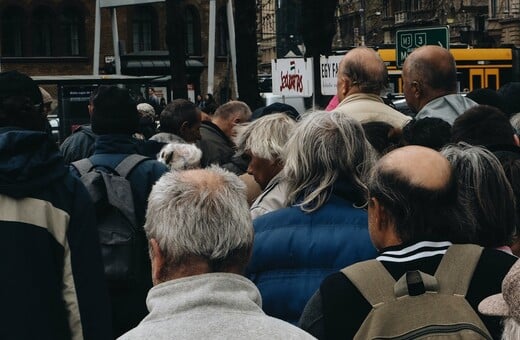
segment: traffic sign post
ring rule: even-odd
[[[398,30],[396,33],[396,67],[401,68],[407,56],[416,48],[426,45],[437,45],[449,49],[449,32],[448,27],[433,27],[427,28],[405,30]]]

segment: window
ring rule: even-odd
[[[200,55],[200,22],[198,13],[196,9],[192,6],[187,6],[185,12],[186,34],[186,53],[189,55]]]
[[[53,44],[53,16],[50,10],[44,7],[41,7],[36,9],[33,13],[33,17],[32,24],[33,32],[32,37],[33,55],[38,56],[51,56],[53,51],[52,52]]]
[[[152,34],[153,12],[153,8],[146,6],[140,6],[135,8],[133,20],[132,24],[133,26],[133,51],[135,52],[152,50]]]
[[[497,16],[497,0],[490,0],[490,4],[489,8],[490,14],[490,18],[496,18]]]
[[[229,35],[228,28],[226,7],[224,6],[218,10],[216,21],[216,55],[221,56],[227,56],[228,54]]]
[[[83,47],[83,17],[79,11],[73,8],[68,8],[63,11],[61,18],[61,31],[63,35],[64,49],[64,54],[68,56],[78,56],[82,53]]]
[[[18,7],[9,7],[4,12],[1,18],[1,27],[2,31],[1,38],[1,54],[4,56],[15,57],[19,57],[23,56],[23,47],[22,43],[23,41],[24,13],[22,9]]]

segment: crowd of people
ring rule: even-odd
[[[339,66],[336,95],[326,109],[300,113],[286,104],[277,103],[252,111],[247,104],[236,99],[218,106],[213,98],[176,99],[164,106],[159,103],[135,103],[128,90],[114,86],[99,86],[89,100],[90,124],[81,126],[59,146],[49,137],[44,94],[29,76],[13,71],[0,73],[0,222],[5,231],[1,262],[8,269],[0,287],[6,308],[0,333],[3,339],[166,339],[174,338],[349,339],[384,338],[429,332],[454,332],[472,339],[518,339],[520,335],[520,236],[520,111],[513,104],[520,93],[518,83],[512,83],[499,90],[479,89],[464,96],[458,93],[455,62],[449,51],[438,46],[422,46],[405,59],[402,76],[404,95],[412,117],[386,104],[380,96],[387,85],[388,71],[376,51],[361,46],[346,53]],[[107,218],[104,210],[115,197],[124,202],[134,226],[131,235],[100,227],[100,221],[117,224],[121,216]],[[96,179],[104,183],[104,192],[93,190]],[[419,308],[416,302],[420,296],[428,308]],[[88,159],[86,175],[80,166]],[[125,187],[131,194],[120,195]]]

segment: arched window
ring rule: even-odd
[[[189,55],[200,55],[200,20],[198,12],[196,8],[192,6],[187,6],[185,10],[186,38],[186,53]]]
[[[61,16],[61,31],[63,35],[64,50],[63,51],[64,55],[71,56],[78,56],[82,54],[84,49],[84,37],[83,16],[80,11],[75,8],[65,8]]]
[[[23,56],[23,43],[24,13],[22,9],[18,7],[8,7],[6,9],[1,17],[1,54],[4,56],[15,57],[19,57]]]
[[[133,36],[133,52],[152,50],[152,31],[154,15],[153,8],[149,6],[139,6],[135,8],[132,25],[133,28],[132,32]]]
[[[216,56],[227,56],[228,54],[229,37],[227,17],[226,6],[222,6],[218,11],[216,21]]]
[[[53,48],[53,16],[49,8],[44,7],[40,7],[34,10],[32,18],[32,36],[33,38],[32,43],[33,51],[33,55],[38,56],[52,56]]]

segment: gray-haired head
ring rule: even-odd
[[[246,200],[245,185],[237,176],[215,165],[206,169],[202,169],[170,172],[163,175],[154,186],[149,197],[146,218],[145,229],[148,239],[155,239],[166,261],[166,267],[172,269],[179,265],[184,264],[191,258],[204,259],[212,271],[225,271],[229,268],[245,268],[252,248],[254,233],[248,204]]]
[[[239,153],[249,152],[254,155],[272,161],[281,159],[284,146],[287,142],[296,124],[296,122],[287,115],[283,113],[274,113],[262,117],[250,123],[240,126],[237,130],[237,135],[235,142]]]
[[[460,241],[474,243],[487,247],[498,247],[510,244],[516,229],[515,199],[512,189],[499,161],[491,152],[484,148],[463,143],[447,146],[440,151],[451,162],[458,183],[457,198],[458,211],[462,229],[466,238]]]
[[[327,200],[334,184],[340,179],[353,187],[353,196],[348,198],[358,204],[366,204],[367,192],[365,182],[368,172],[375,160],[375,152],[365,137],[363,129],[360,123],[344,114],[337,112],[316,111],[304,115],[302,120],[298,123],[294,132],[286,145],[284,174],[288,180],[289,204],[298,204],[303,211],[311,212],[320,208]]]

